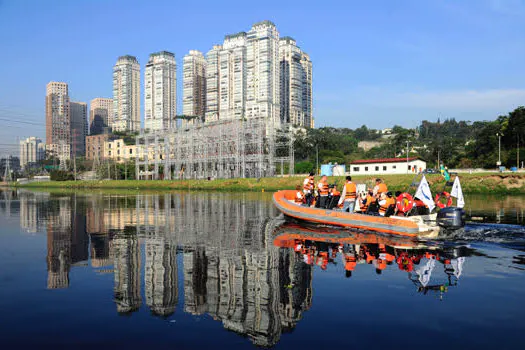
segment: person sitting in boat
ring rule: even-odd
[[[388,190],[386,184],[379,178],[378,178],[375,180],[376,184],[373,190],[374,197],[375,197],[379,199],[382,193],[384,193],[388,192]]]
[[[305,196],[302,190],[300,185],[297,185],[296,188],[296,195],[294,199],[294,202],[297,204],[302,205],[304,202],[305,204]]]
[[[376,207],[374,208],[376,208],[373,212],[377,212],[377,199],[373,196],[373,190],[369,187],[368,192],[363,200],[362,199],[361,212],[364,214],[369,212],[371,205]]]
[[[393,197],[391,192],[387,192],[387,193],[383,192],[380,196],[379,205],[379,215],[384,216],[389,216],[393,214],[392,209],[393,208],[395,208],[395,204],[396,204],[395,200]]]
[[[314,198],[313,192],[315,187],[314,174],[315,173],[311,172],[308,177],[305,178],[303,182],[303,193],[305,198],[305,202],[310,206],[311,205]]]
[[[340,199],[341,195],[340,191],[337,190],[337,187],[334,183],[333,185],[329,185],[329,191],[327,203],[326,208],[328,209],[332,209],[337,206],[338,203]]]
[[[317,186],[318,191],[319,195],[319,208],[321,208],[325,209],[327,205],[329,190],[329,186],[327,180],[327,176],[323,175],[320,180]]]
[[[429,213],[429,209],[427,205],[417,197],[414,197],[415,211],[417,215],[428,215]]]
[[[346,182],[343,188],[343,191],[339,200],[339,205],[343,204],[343,212],[354,212],[355,203],[357,195],[356,194],[356,184],[351,181],[352,180],[351,176],[346,176]]]

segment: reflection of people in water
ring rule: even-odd
[[[352,276],[358,264],[366,264],[373,265],[377,274],[382,274],[384,270],[395,263],[399,270],[407,272],[409,279],[417,286],[417,291],[426,294],[430,291],[436,291],[440,293],[440,297],[447,291],[449,286],[455,286],[462,273],[465,257],[457,257],[458,251],[451,252],[437,250],[407,249],[396,248],[382,244],[337,244],[320,241],[295,239],[293,243],[294,251],[303,257],[303,261],[309,265],[317,265],[322,271],[327,270],[329,263],[336,264],[337,260],[343,264],[345,276],[348,278]],[[444,283],[431,283],[437,264],[442,264],[448,280]]]

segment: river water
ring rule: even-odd
[[[465,229],[443,239],[422,242],[352,231],[287,222],[278,216],[268,193],[150,193],[146,194],[74,193],[52,193],[20,191],[0,192],[0,344],[6,349],[32,346],[62,348],[171,348],[184,349],[273,347],[311,349],[346,346],[361,349],[423,347],[427,349],[521,349],[525,340],[525,238],[524,217],[525,197],[507,197],[467,196],[466,214],[470,222]]]

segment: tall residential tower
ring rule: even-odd
[[[86,147],[87,125],[87,104],[83,102],[70,102],[70,115],[71,131],[70,129],[71,137],[71,149],[72,155],[76,157],[85,155]]]
[[[39,138],[35,137],[31,137],[20,141],[20,166],[25,169],[26,168],[41,161],[45,158],[45,145]]]
[[[295,40],[290,37],[284,37],[280,39],[279,46],[280,70],[280,116],[281,122],[306,127],[314,127],[314,120],[312,114],[312,64],[308,55],[301,50],[297,45]]]
[[[145,69],[145,128],[151,131],[166,130],[176,127],[176,67],[175,56],[172,52],[163,51],[151,54]]]
[[[113,116],[112,127],[114,131],[139,131],[141,126],[140,117],[140,66],[137,59],[133,56],[127,55],[119,57],[113,69]]]
[[[90,135],[96,135],[104,133],[108,131],[112,124],[113,118],[113,99],[109,98],[96,98],[90,101]]]
[[[187,116],[197,117],[198,121],[203,122],[205,118],[206,102],[206,61],[202,52],[195,50],[190,50],[189,54],[185,55],[183,61],[183,114]],[[193,121],[187,121],[183,120],[183,125]]]
[[[274,23],[270,21],[261,21],[253,25],[247,36],[247,57],[246,66],[247,80],[246,103],[246,117],[249,118],[259,117],[263,118],[275,126],[278,126],[280,122],[280,90],[279,39],[279,33]]]
[[[53,151],[55,156],[62,160],[70,159],[70,142],[71,138],[70,127],[70,103],[68,92],[68,84],[63,82],[49,82],[46,87],[46,144],[49,150]]]
[[[206,122],[221,120],[245,118],[262,118],[267,121],[268,125],[278,126],[280,122],[280,74],[279,51],[279,34],[274,24],[268,20],[254,24],[249,32],[241,32],[226,36],[222,45],[216,45],[207,54],[206,81]]]

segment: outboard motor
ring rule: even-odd
[[[464,227],[465,223],[464,212],[462,208],[454,207],[446,207],[439,210],[436,220],[438,225],[444,228],[449,229],[458,229]]]

